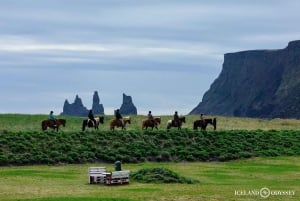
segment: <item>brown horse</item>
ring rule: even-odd
[[[58,131],[60,125],[64,126],[64,128],[66,124],[66,120],[64,119],[56,119],[56,123],[55,125],[54,121],[47,119],[48,120],[43,120],[41,124],[42,128],[43,131],[47,130],[48,127],[53,129],[54,130]]]
[[[178,127],[178,130],[181,130],[182,123],[185,123],[185,117],[179,117],[179,123],[177,123],[173,120],[168,120],[167,125],[167,129],[170,129],[172,127]]]
[[[92,120],[88,119],[83,120],[82,127],[82,131],[86,131],[85,130],[86,127],[91,128],[95,128],[97,131],[100,123],[103,124],[104,122],[104,117],[102,116],[98,116],[100,117],[96,117],[95,120],[96,120],[96,124],[94,124],[94,122]]]
[[[154,119],[152,120],[148,120],[150,119],[143,120],[142,125],[142,129],[146,128],[146,131],[148,127],[151,127],[153,131],[154,126],[157,130],[158,129],[157,125],[161,123],[161,118],[159,117],[154,117]]]
[[[215,130],[216,130],[216,126],[217,122],[216,123],[216,118],[212,118],[214,119],[204,119],[204,121],[202,120],[198,120],[194,121],[193,128],[195,130],[197,130],[199,126],[200,128],[201,126],[201,130],[206,130],[207,125],[209,124],[213,125],[214,129]]]
[[[126,128],[126,123],[130,123],[129,124],[131,123],[131,119],[130,116],[126,117],[123,118],[124,124],[123,126],[121,121],[116,119],[112,119],[110,122],[110,129],[113,130],[114,130],[115,127],[118,127],[116,128],[121,127],[123,131],[125,128],[126,130],[125,126]]]

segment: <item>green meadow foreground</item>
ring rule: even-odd
[[[202,200],[206,201],[249,200],[300,200],[300,137],[300,121],[293,119],[271,119],[233,118],[217,117],[217,131],[212,131],[212,126],[208,127],[209,132],[192,131],[192,122],[200,117],[196,116],[187,116],[187,123],[183,125],[183,130],[179,132],[173,129],[167,133],[165,126],[166,121],[172,116],[163,116],[159,131],[149,132],[141,131],[141,122],[146,116],[133,116],[131,124],[127,126],[127,131],[110,132],[108,124],[112,116],[105,116],[104,125],[100,125],[100,130],[96,132],[92,131],[81,132],[81,123],[84,118],[66,117],[68,125],[59,132],[42,132],[40,122],[48,117],[45,115],[27,115],[5,114],[0,116],[0,163],[0,201],[32,200],[37,201],[61,201],[136,200],[156,200],[193,201]],[[138,162],[143,160],[149,162],[130,163],[124,162],[121,169],[135,172],[143,168],[151,168],[162,167],[173,171],[185,177],[200,181],[194,184],[178,184],[142,183],[132,179],[128,185],[118,185],[112,186],[88,184],[88,166],[105,166],[108,171],[114,171],[113,159],[120,157],[130,161],[134,157]],[[168,156],[166,160],[178,159],[178,162],[151,162],[143,155],[149,152],[148,147],[152,149],[150,154],[158,154],[158,156]],[[112,157],[111,162],[103,163],[91,162],[99,155]],[[69,164],[61,161],[72,161],[76,163],[81,163],[76,158],[85,158],[83,164]],[[214,159],[214,156],[223,156],[209,162],[196,162],[200,160]],[[50,165],[32,165],[37,160]],[[243,158],[224,162],[216,162],[222,159],[227,160],[231,158]],[[183,162],[186,154],[191,162]],[[25,166],[15,166],[10,164],[28,164]]]
[[[225,200],[300,200],[300,157],[271,157],[269,158],[254,158],[250,159],[219,163],[214,162],[208,163],[197,162],[191,163],[151,163],[123,164],[123,169],[130,169],[132,172],[145,167],[164,167],[176,172],[181,175],[201,181],[196,184],[146,184],[135,181],[131,181],[129,185],[118,185],[114,186],[98,185],[88,185],[87,168],[90,166],[105,166],[110,170],[114,169],[113,164],[95,164],[73,165],[39,166],[9,167],[0,167],[0,201],[13,200],[34,200],[38,201],[79,200],[147,200]],[[268,198],[264,199],[258,193],[261,189],[267,187],[272,193]],[[283,195],[278,195],[279,190]]]

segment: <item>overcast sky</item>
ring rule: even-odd
[[[62,112],[65,99],[73,102],[77,93],[82,99],[83,103],[89,110],[92,106],[92,98],[94,91],[98,92],[106,114],[112,114],[113,110],[121,106],[123,93],[131,95],[139,114],[146,114],[149,109],[154,114],[173,114],[176,109],[181,114],[187,114],[201,101],[204,94],[221,71],[224,53],[255,49],[281,49],[286,47],[289,41],[300,39],[300,1],[295,0],[152,0],[0,0],[0,82],[1,86],[0,113],[13,113],[48,114],[51,109],[57,114]]]

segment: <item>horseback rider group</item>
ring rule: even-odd
[[[177,111],[176,110],[173,116],[173,126],[177,127],[181,126],[181,119],[180,119]],[[119,109],[116,109],[115,112],[115,116],[116,120],[121,122],[123,128],[125,128],[125,124],[122,116]],[[57,121],[53,113],[55,112],[51,111],[50,110],[49,119],[53,124],[53,127],[57,127]],[[91,110],[89,110],[88,117],[88,121],[90,121],[94,124],[92,125],[95,126],[97,122],[95,118],[94,119],[93,111]],[[155,127],[157,124],[157,123],[153,116],[151,111],[149,111],[147,117],[147,118]],[[206,121],[202,112],[200,115],[200,120],[203,124],[207,122]]]

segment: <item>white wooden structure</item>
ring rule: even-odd
[[[130,171],[128,170],[121,171],[107,172],[105,167],[89,167],[88,170],[88,183],[91,184],[108,184],[106,185],[115,184],[127,184],[129,183]]]
[[[122,171],[115,171],[111,173],[106,175],[106,184],[110,185],[111,184],[128,184],[129,182],[129,178],[130,172],[129,170],[126,170]]]
[[[88,183],[91,184],[98,184],[102,183],[104,184],[106,180],[106,168],[104,167],[89,167],[88,170]]]

